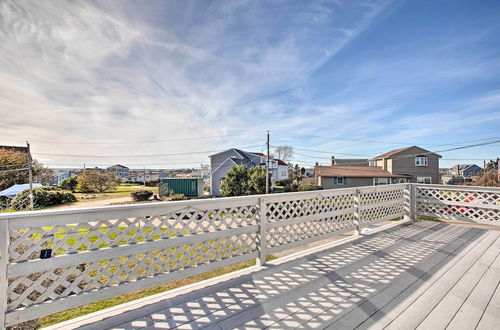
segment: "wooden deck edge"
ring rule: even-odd
[[[86,326],[99,321],[103,319],[115,316],[153,304],[163,300],[168,299],[226,281],[238,277],[256,272],[268,268],[266,265],[273,266],[279,265],[305,256],[311,254],[319,252],[359,239],[365,236],[369,236],[388,229],[415,221],[412,219],[402,219],[393,223],[387,224],[359,235],[355,235],[301,251],[271,261],[262,266],[253,266],[226,274],[205,280],[153,295],[142,298],[126,303],[111,307],[95,312],[43,328],[49,330],[75,329],[79,327]]]

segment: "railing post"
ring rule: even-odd
[[[354,214],[354,221],[356,228],[354,231],[354,235],[360,235],[362,230],[361,225],[361,215],[360,208],[361,204],[360,197],[360,189],[356,189],[355,191],[354,200],[354,205],[355,209]]]
[[[258,266],[264,265],[266,261],[266,244],[267,246],[266,237],[266,226],[267,218],[266,213],[267,215],[266,200],[263,198],[259,198],[259,229],[257,247],[259,252],[258,257],[256,261]]]
[[[406,203],[405,214],[404,218],[407,219],[416,220],[416,193],[417,185],[410,182],[405,190]]]
[[[10,240],[9,236],[8,225],[8,220],[0,221],[0,329],[2,330],[6,328],[6,322],[5,317],[7,310],[8,281],[7,272],[7,267],[9,260],[9,255],[8,248]]]

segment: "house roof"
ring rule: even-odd
[[[411,147],[406,147],[392,150],[388,152],[382,154],[372,158],[373,159],[388,158],[403,151],[407,150],[416,146],[409,146]]]
[[[0,196],[3,196],[12,197],[22,192],[27,189],[29,189],[30,185],[28,184],[16,184],[2,191],[0,191]],[[32,184],[33,188],[39,187],[43,186],[42,185],[38,183],[34,183]]]
[[[29,154],[29,150],[28,147],[14,146],[8,146],[0,145],[0,150],[2,149],[11,151],[15,151]]]
[[[289,165],[280,159],[276,159],[276,158],[273,160],[277,161],[278,165],[288,166]],[[262,157],[266,158],[268,156],[262,153],[252,152],[252,154]]]
[[[119,168],[128,169],[128,167],[118,164],[111,166],[106,169],[110,169]]]
[[[333,166],[315,166],[315,176],[340,177],[400,177],[402,178],[410,176],[406,175],[401,175],[393,174],[389,172],[382,169],[382,167],[368,166],[339,166],[337,165]]]
[[[409,146],[411,147],[406,147],[392,150],[383,154],[377,156],[372,158],[372,160],[382,159],[387,158],[393,158],[391,157],[400,153],[408,150],[414,148],[418,149],[420,150],[416,153],[412,155],[408,155],[402,156],[404,158],[412,156],[431,154],[435,155],[441,159],[441,155],[432,152],[424,149],[417,146]]]

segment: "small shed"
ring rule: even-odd
[[[166,195],[169,191],[175,194],[184,194],[185,196],[192,197],[202,196],[204,193],[204,179],[200,177],[196,178],[164,178],[160,179],[160,183],[159,192],[160,196]]]

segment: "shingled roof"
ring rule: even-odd
[[[393,174],[387,171],[382,169],[382,167],[368,166],[315,166],[315,176],[340,177],[392,177],[401,178],[410,177],[407,175],[401,175]]]
[[[407,150],[411,148],[415,147],[417,146],[409,146],[411,147],[406,147],[392,150],[381,155],[371,158],[374,159],[388,158],[401,152]]]
[[[19,152],[25,153],[29,153],[29,151],[28,147],[14,146],[8,146],[0,145],[0,150],[16,151]]]

